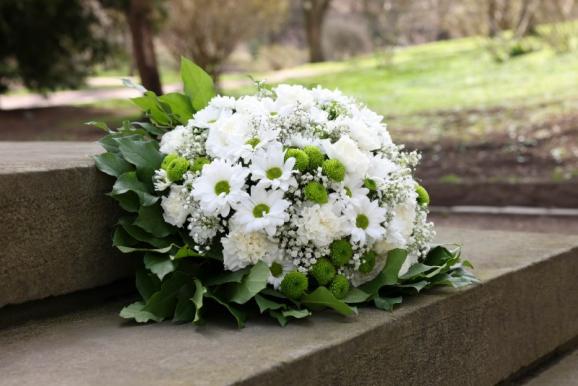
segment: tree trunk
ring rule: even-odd
[[[153,36],[151,25],[152,7],[152,0],[130,0],[127,12],[127,20],[130,28],[134,59],[143,85],[146,89],[154,92],[158,95],[162,95],[162,89],[154,47]]]
[[[302,6],[304,14],[306,36],[309,48],[309,52],[310,62],[321,62],[325,60],[322,44],[322,29],[325,16],[331,0],[303,0]]]

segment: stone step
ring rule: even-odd
[[[111,247],[111,229],[116,213],[114,202],[103,195],[110,190],[112,181],[96,170],[91,156],[101,151],[99,144],[82,142],[0,142],[0,246],[0,307],[107,284],[131,273],[131,260],[121,256]]]
[[[61,315],[32,320],[0,330],[0,372],[2,385],[151,385],[155,384],[228,385],[490,385],[510,377],[578,336],[578,237],[552,234],[517,233],[439,228],[439,241],[463,243],[465,256],[473,262],[482,284],[461,290],[437,290],[405,301],[403,306],[390,313],[363,307],[358,317],[347,319],[329,312],[319,313],[310,320],[293,323],[283,329],[269,320],[252,320],[244,330],[236,330],[230,321],[213,320],[204,327],[166,323],[136,326],[117,317],[121,306],[130,300],[116,301]],[[25,305],[5,308],[14,316]]]
[[[523,383],[524,386],[574,386],[578,385],[578,350],[575,350],[557,361],[555,363],[533,376]]]

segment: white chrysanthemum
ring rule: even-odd
[[[203,212],[210,215],[216,215],[227,216],[230,211],[231,205],[239,202],[247,194],[243,190],[249,171],[239,164],[232,164],[226,160],[218,159],[203,167],[201,174],[194,185],[192,192],[193,197],[200,202],[200,207]]]
[[[367,196],[360,196],[350,201],[351,204],[346,208],[345,213],[348,220],[348,231],[351,235],[352,241],[364,244],[382,239],[384,237],[385,231],[382,224],[385,220],[387,212],[385,208],[380,207],[377,201],[371,201]]]
[[[340,117],[338,120],[338,124],[346,127],[351,138],[356,141],[360,149],[366,151],[372,151],[380,148],[382,144],[381,138],[373,127],[369,126],[362,121],[353,117]]]
[[[393,216],[387,231],[387,242],[396,248],[406,248],[413,231],[416,217],[417,201],[416,194],[412,191],[404,202],[394,207],[393,212]]]
[[[252,181],[258,181],[258,185],[266,188],[270,187],[287,191],[290,186],[297,186],[296,180],[293,176],[293,169],[295,162],[295,158],[291,157],[285,161],[285,157],[282,143],[277,142],[259,150],[254,155],[250,167]]]
[[[272,285],[275,289],[279,289],[280,286],[286,274],[290,272],[295,270],[295,267],[291,261],[287,260],[283,260],[281,261],[277,260],[273,261],[270,267],[270,273],[267,282]]]
[[[279,253],[277,243],[269,240],[265,234],[261,232],[245,232],[242,228],[233,227],[227,236],[221,239],[221,243],[223,247],[223,262],[226,270],[236,271],[249,265],[253,265],[260,261],[265,261],[269,266]]]
[[[299,217],[294,222],[297,227],[297,236],[301,244],[307,244],[308,241],[312,241],[318,247],[327,247],[331,242],[344,236],[346,231],[346,218],[340,215],[338,210],[331,201],[323,205],[316,204],[309,206],[304,206],[299,213]]]
[[[172,183],[168,178],[166,171],[163,169],[159,169],[154,171],[153,180],[154,189],[157,191],[163,191],[167,189],[171,184]]]
[[[186,220],[190,212],[185,208],[186,200],[186,192],[183,194],[183,186],[174,184],[176,185],[172,185],[168,196],[161,198],[161,206],[163,210],[163,217],[166,222],[177,227],[181,227]]]
[[[265,230],[271,237],[275,234],[277,227],[283,224],[288,218],[287,209],[292,203],[283,198],[284,192],[280,190],[267,190],[262,186],[252,186],[250,197],[244,197],[239,203],[234,206],[236,212],[232,219],[233,222],[238,225],[247,232],[251,232],[261,230]]]
[[[242,147],[250,137],[250,128],[249,118],[247,115],[235,113],[229,116],[226,116],[220,119],[210,128],[206,144],[207,153],[214,158],[220,158],[235,161],[239,158],[239,154]]]
[[[166,154],[175,153],[179,147],[183,146],[187,141],[187,137],[190,131],[190,128],[180,125],[171,130],[165,133],[162,137],[160,143],[160,152]]]
[[[352,173],[363,176],[367,172],[369,165],[369,159],[368,154],[360,150],[356,142],[352,140],[349,136],[344,135],[336,142],[332,144],[328,142],[324,142],[324,148],[327,155],[331,158],[338,160],[344,164],[347,173]]]
[[[271,144],[271,143],[276,141],[278,136],[278,132],[277,128],[271,127],[270,125],[266,125],[262,124],[257,133],[253,132],[250,137],[242,146],[238,153],[241,158],[247,163],[251,160],[255,153]]]

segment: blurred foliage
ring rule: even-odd
[[[111,48],[106,38],[106,33],[101,27],[101,20],[96,9],[90,2],[79,0],[1,0],[0,5],[0,66],[0,93],[5,92],[12,83],[20,81],[29,89],[45,92],[61,88],[75,88],[82,85],[84,79],[90,72],[93,65],[104,61]]]

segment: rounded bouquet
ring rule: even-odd
[[[431,245],[434,235],[433,224],[427,221],[429,196],[412,175],[420,156],[393,143],[382,117],[339,91],[282,84],[271,89],[259,84],[257,94],[242,97],[214,96],[211,79],[190,61],[183,59],[182,66],[185,94],[174,93],[158,96],[148,92],[133,101],[150,117],[150,122],[127,122],[117,131],[109,130],[102,142],[107,151],[96,159],[99,169],[117,178],[111,194],[125,211],[115,231],[114,243],[122,252],[139,252],[145,257],[137,276],[137,287],[143,299],[123,309],[120,315],[141,322],[169,319],[199,323],[212,307],[224,307],[242,327],[249,313],[266,313],[284,325],[292,318],[305,318],[317,309],[330,308],[346,316],[357,313],[356,305],[369,304],[389,311],[406,295],[437,285],[463,286],[475,281],[460,258],[459,249]]]

